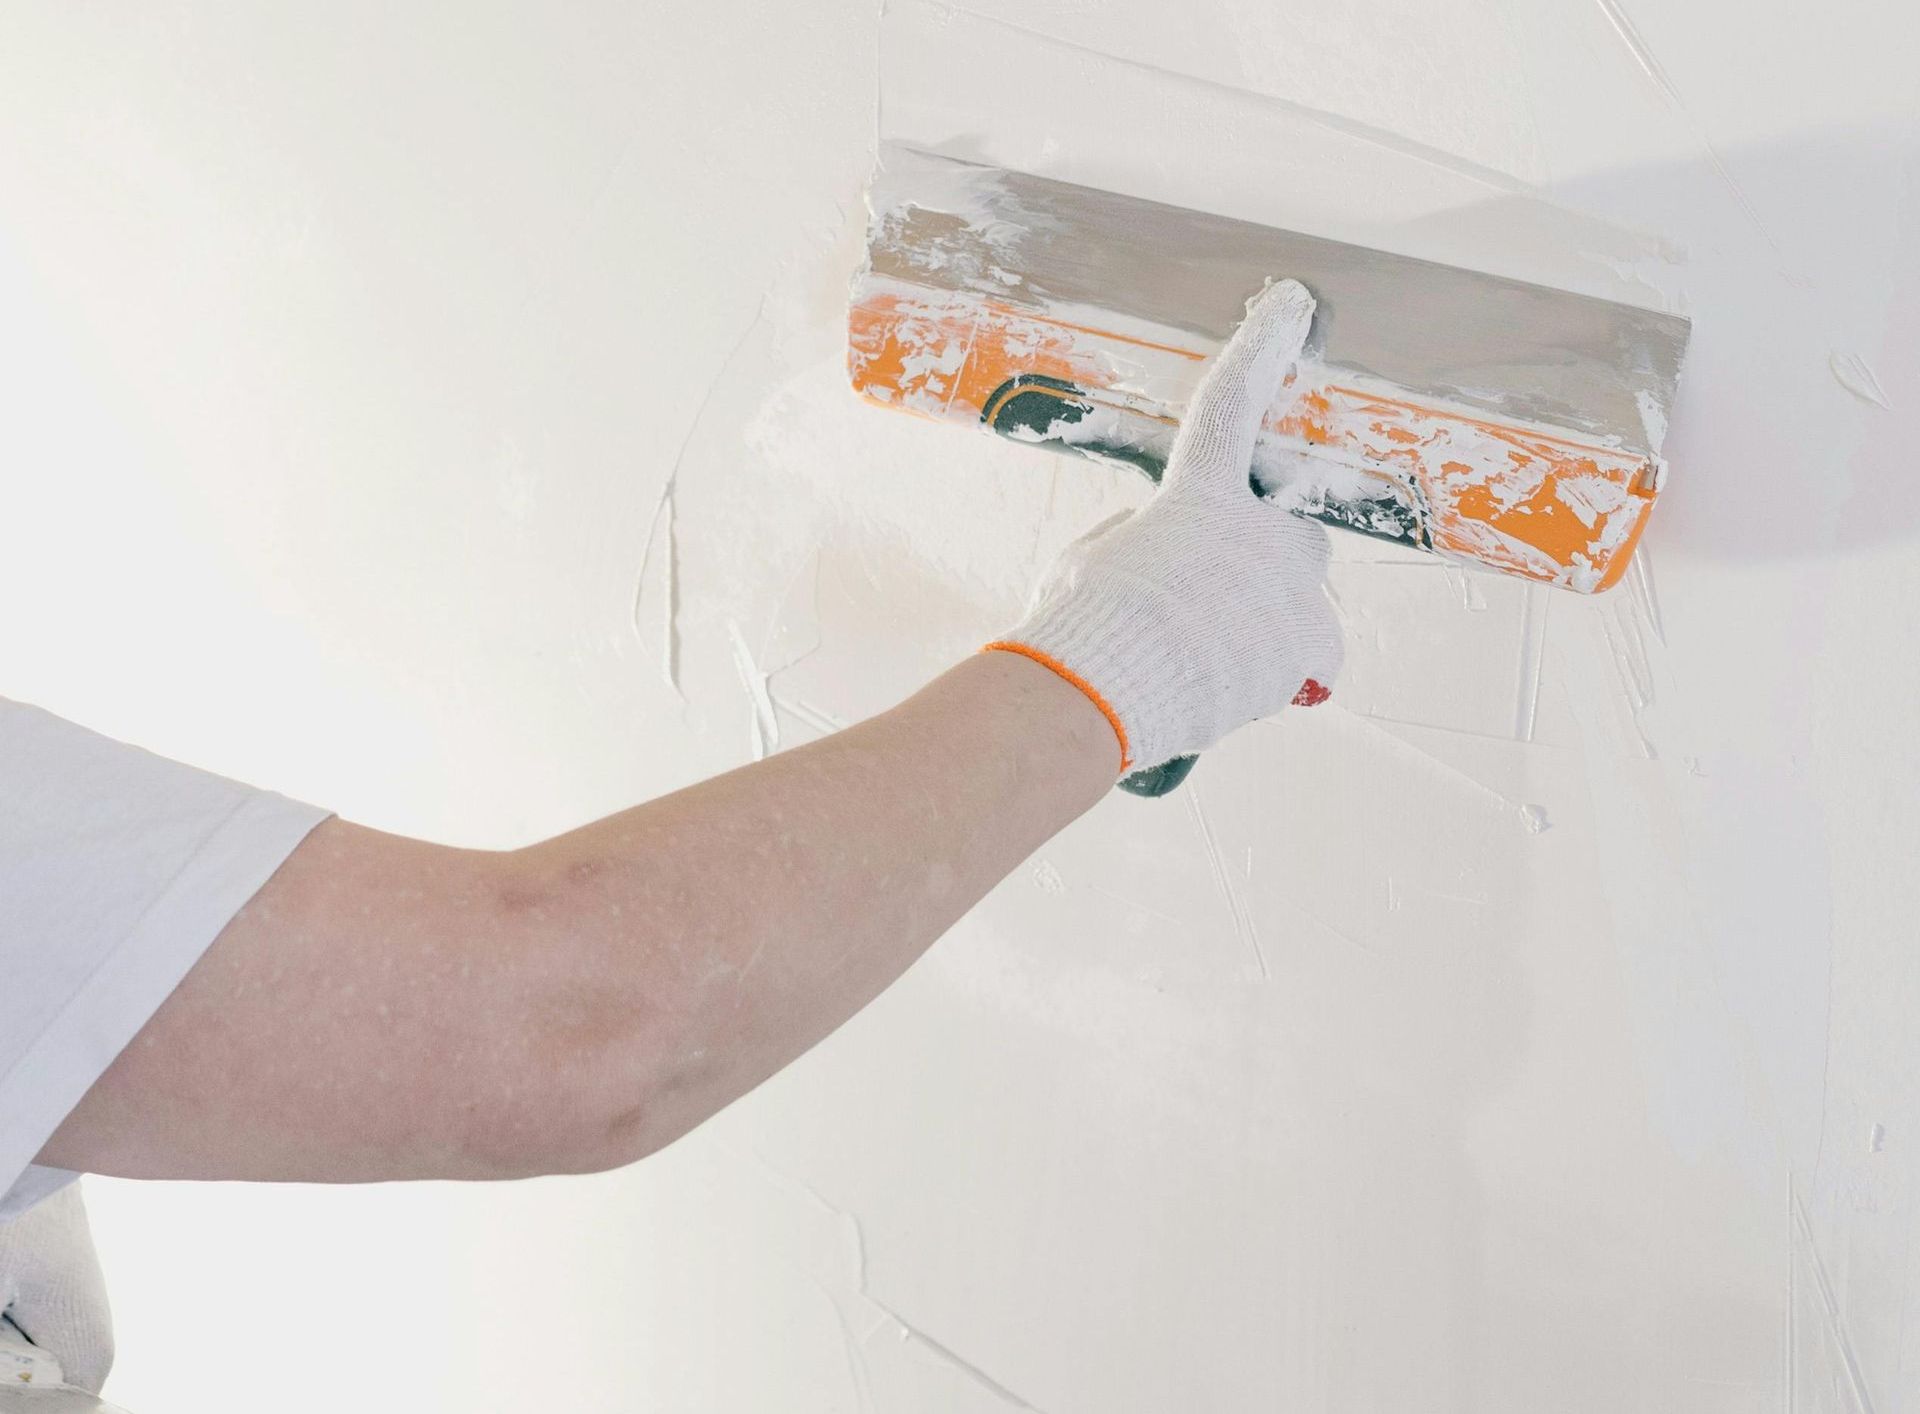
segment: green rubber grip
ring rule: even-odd
[[[1186,755],[1173,758],[1163,764],[1129,774],[1119,782],[1119,788],[1135,795],[1150,798],[1163,796],[1173,791],[1187,778],[1199,761],[1198,755]]]

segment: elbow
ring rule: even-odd
[[[605,1105],[585,1089],[550,1077],[543,1083],[522,1084],[476,1101],[459,1120],[451,1177],[499,1180],[609,1172],[637,1161],[661,1146],[648,1138],[654,1106],[647,1095],[629,1096],[623,1104]]]
[[[650,979],[642,941],[633,938],[596,888],[593,870],[546,868],[535,850],[499,856],[486,913],[495,965],[488,968],[474,1014],[495,1019],[474,1040],[487,1059],[460,1082],[464,1098],[457,1126],[461,1168],[471,1177],[509,1178],[604,1172],[626,1166],[663,1147],[691,1127],[684,1102],[706,1060],[681,1009]]]
[[[519,1176],[603,1173],[627,1167],[670,1145],[704,1121],[712,1112],[700,1102],[706,1086],[691,1081],[706,1072],[703,1053],[694,1051],[683,1060],[654,1063],[641,1070],[622,1069],[619,1084],[606,1084],[598,1074],[586,1083],[554,1086],[549,1122],[526,1129],[532,1142],[515,1146],[510,1158]]]
[[[610,1172],[637,1162],[663,1145],[651,1138],[654,1106],[644,1097],[622,1107],[606,1108],[590,1103],[578,1093],[558,1092],[533,1115],[522,1106],[491,1106],[468,1126],[457,1165],[460,1177],[499,1180]]]
[[[668,1117],[675,1088],[669,1048],[641,1018],[632,1018],[619,1032],[571,1025],[553,1015],[577,1004],[555,1008],[536,1006],[496,1037],[502,1056],[518,1056],[509,1065],[493,1062],[482,1068],[495,1077],[484,1094],[471,1092],[457,1126],[464,1176],[504,1179],[605,1172],[627,1166],[656,1151],[689,1126],[674,1127]]]

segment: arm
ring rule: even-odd
[[[1022,624],[894,710],[853,729],[526,849],[501,855],[448,849],[333,822],[319,827],[240,914],[41,1152],[42,1163],[129,1176],[331,1180],[510,1176],[617,1166],[669,1142],[809,1048],[875,996],[1021,859],[1098,799],[1124,764],[1150,765],[1205,748],[1227,732],[1334,678],[1341,651],[1321,582],[1328,556],[1324,531],[1253,496],[1247,481],[1261,422],[1302,345],[1314,305],[1302,286],[1285,281],[1262,296],[1194,396],[1159,491],[1142,511],[1090,534],[1063,557]]]
[[[494,854],[432,846],[333,821],[319,827],[241,913],[44,1148],[41,1163],[126,1176],[346,1181],[418,1177],[500,1177],[618,1166],[667,1143],[801,1054],[872,999],[1021,859],[1100,798],[1118,767],[1114,733],[1089,699],[1057,676],[1015,655],[991,652],[966,661],[890,712],[843,732],[517,852]]]

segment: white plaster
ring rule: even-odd
[[[481,845],[543,835],[878,710],[1013,619],[1037,571],[1078,531],[1146,494],[1140,478],[865,407],[844,390],[842,321],[875,136],[1688,313],[1695,342],[1664,450],[1672,469],[1634,574],[1592,602],[1341,538],[1333,580],[1351,655],[1332,705],[1242,732],[1203,762],[1184,801],[1111,800],[1059,838],[842,1034],[693,1138],[627,1174],[497,1188],[304,1189],[94,1185],[121,1332],[117,1401],[137,1411],[338,1408],[315,1354],[352,1314],[357,1409],[523,1408],[525,1367],[565,1368],[578,1409],[857,1410],[1906,1410],[1920,1389],[1918,894],[1920,489],[1901,417],[1920,384],[1915,13],[1867,0],[1774,14],[1715,0],[992,3],[551,5],[505,0],[438,19],[365,1],[212,9],[170,1],[136,7],[16,6],[0,66],[0,691],[393,829]]]

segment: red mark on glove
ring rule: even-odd
[[[1314,679],[1308,678],[1292,700],[1293,705],[1305,707],[1316,706],[1328,700],[1331,695],[1331,690]]]

